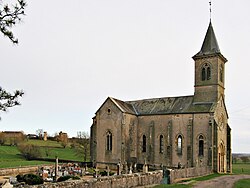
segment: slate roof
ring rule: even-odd
[[[110,97],[111,99],[118,107],[119,108],[124,112],[126,112],[132,114],[136,114],[136,112],[133,106],[130,104],[120,100],[113,98]]]
[[[219,47],[214,31],[211,21],[210,21],[205,37],[200,51],[194,56],[193,55],[193,59],[194,59],[209,55],[218,55],[220,56],[227,61],[225,57],[221,54]]]
[[[116,99],[110,97],[119,108],[124,112],[125,112],[136,115],[147,115],[172,114],[193,113],[200,113],[213,112],[214,103],[193,103],[193,96],[184,96],[182,97],[171,97],[157,98],[140,100],[130,101],[123,101]]]

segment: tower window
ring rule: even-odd
[[[109,131],[108,130],[106,137],[106,150],[108,151],[112,151],[112,133]]]
[[[206,80],[206,70],[203,66],[202,71],[202,81]]]
[[[223,66],[221,64],[220,69],[220,81],[223,82]]]
[[[163,153],[163,135],[160,135],[159,143],[160,145],[159,149],[159,153]]]
[[[142,148],[142,152],[146,152],[146,137],[147,136],[143,135],[143,139]]]
[[[206,63],[205,63],[202,68],[201,73],[201,77],[202,81],[209,80],[211,79],[211,70],[210,66]]]
[[[183,145],[182,141],[182,137],[180,134],[177,139],[177,153],[178,155],[182,155],[182,145]]]
[[[211,78],[211,68],[209,67],[207,67],[207,80],[210,80]]]
[[[200,135],[199,138],[199,154],[197,155],[201,156],[204,156],[204,139],[202,135]]]

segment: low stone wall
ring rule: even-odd
[[[53,183],[47,183],[42,185],[26,186],[18,186],[21,187],[44,188],[57,188],[61,187],[68,188],[74,187],[75,188],[126,188],[156,184],[161,184],[163,177],[162,170],[158,170],[153,172],[143,173],[139,173],[120,175],[119,176],[101,177],[96,179],[84,180],[72,180],[63,182]],[[170,170],[170,183],[174,183],[178,179],[194,177],[207,175],[212,173],[211,167],[197,167],[193,168],[180,169]],[[29,173],[33,170],[35,172],[37,171],[37,167],[28,167],[30,168],[7,169],[0,169],[0,175],[13,174],[22,174]]]
[[[20,174],[33,173],[37,172],[38,170],[38,166],[33,166],[35,167],[30,166],[32,167],[26,167],[12,168],[8,168],[0,169],[0,176],[12,176]]]
[[[58,187],[70,188],[74,187],[75,188],[129,188],[133,187],[150,185],[155,184],[160,184],[162,179],[162,171],[161,170],[147,173],[140,173],[121,175],[117,176],[103,177],[98,178],[84,181],[85,180],[74,180],[56,183],[49,183],[41,185],[28,186],[26,187],[39,188],[60,188]],[[23,186],[18,186],[21,187]]]
[[[212,171],[211,167],[207,167],[209,166],[205,167],[197,167],[191,168],[179,169],[171,170],[170,173],[170,182],[173,183],[178,179],[194,177],[203,176],[208,175],[212,173]]]

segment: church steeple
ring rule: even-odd
[[[197,54],[193,56],[194,61],[195,60],[199,58],[203,58],[204,56],[219,55],[225,62],[227,61],[225,57],[221,54],[219,46],[216,38],[212,24],[212,4],[211,0],[209,2],[209,4],[210,20],[208,28],[202,45],[201,49]]]
[[[219,45],[218,44],[213,28],[211,21],[210,20],[209,26],[207,30],[207,32],[202,45],[201,50],[194,56],[210,55],[218,53],[220,53]]]
[[[224,97],[224,69],[227,59],[221,54],[220,50],[214,31],[212,24],[210,19],[210,22],[200,51],[195,55],[193,57],[195,64],[195,93],[194,102],[214,102],[218,101],[221,96]]]

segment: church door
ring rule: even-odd
[[[225,148],[222,142],[219,147],[219,149],[218,154],[219,152],[218,161],[218,172],[224,172],[225,168],[224,170],[224,162],[225,152]]]

